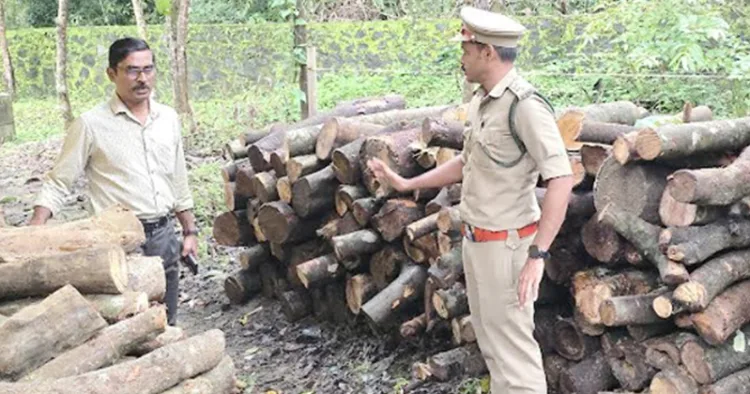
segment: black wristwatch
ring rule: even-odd
[[[182,233],[183,237],[186,237],[192,235],[196,235],[196,237],[199,233],[199,230],[196,228],[190,228],[188,229],[184,229]]]
[[[538,259],[542,259],[546,260],[550,258],[551,256],[549,252],[548,251],[539,249],[537,245],[531,245],[528,250],[529,258]]]

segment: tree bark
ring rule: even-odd
[[[695,382],[682,368],[678,367],[678,368],[662,370],[655,375],[652,380],[649,389],[651,394],[698,394],[698,388]]]
[[[218,244],[226,246],[239,246],[251,244],[254,239],[251,226],[248,220],[246,211],[241,210],[239,211],[230,211],[222,213],[214,219],[213,230],[213,234],[214,238]]]
[[[178,342],[188,338],[187,334],[180,328],[173,326],[166,326],[162,333],[142,343],[135,345],[133,349],[128,352],[127,356],[136,357],[140,357],[170,344]]]
[[[560,378],[560,388],[563,393],[570,394],[574,393],[581,394],[596,394],[601,391],[608,390],[617,387],[618,382],[614,376],[603,352],[599,351],[567,369]]]
[[[314,155],[317,140],[323,126],[323,124],[319,124],[288,131],[287,133],[286,133],[282,147],[282,151],[286,153],[286,158],[304,155]]]
[[[462,186],[461,183],[457,183],[442,188],[436,197],[426,204],[425,210],[425,214],[428,215],[439,212],[442,208],[447,208],[459,203],[461,199],[461,190]]]
[[[57,33],[57,51],[56,74],[56,84],[58,99],[62,116],[64,121],[64,127],[67,129],[74,120],[68,94],[67,73],[67,35],[68,13],[68,0],[58,0],[58,14],[56,19]]]
[[[260,243],[241,250],[238,257],[241,268],[251,272],[257,271],[262,263],[267,262],[271,260],[271,255],[269,245],[265,243]]]
[[[654,368],[646,363],[645,356],[646,348],[647,344],[638,342],[629,337],[625,337],[611,344],[611,348],[604,351],[612,373],[618,381],[621,388],[630,391],[640,391],[647,387],[654,376],[658,371]]]
[[[224,282],[224,290],[227,297],[233,304],[241,305],[245,303],[262,290],[262,285],[260,275],[256,272],[240,269],[235,274],[227,276]]]
[[[662,290],[646,294],[619,296],[610,298],[606,300],[601,304],[599,313],[603,324],[607,326],[621,326],[641,324],[650,324],[662,322],[664,320],[653,311],[652,304],[654,299],[667,290]]]
[[[360,185],[348,185],[344,184],[339,186],[336,192],[335,199],[335,204],[337,213],[342,216],[350,210],[354,201],[358,199],[368,197],[368,193],[367,189]]]
[[[425,118],[422,124],[420,140],[427,146],[443,147],[458,150],[463,150],[463,134],[465,127],[464,122],[456,120],[447,120],[439,118],[429,117],[431,118]]]
[[[334,249],[336,259],[340,261],[347,260],[355,257],[360,254],[371,254],[381,249],[382,241],[380,234],[371,229],[364,229],[342,235],[335,236],[330,240]]]
[[[642,164],[623,166],[610,157],[603,163],[594,183],[594,200],[596,209],[601,212],[608,203],[615,204],[629,212],[652,224],[660,224],[659,207],[662,195],[665,189],[667,176],[670,170],[668,168],[652,164]]]
[[[638,130],[638,129],[631,125],[616,124],[616,123],[587,120],[583,120],[581,127],[580,133],[577,139],[578,141],[605,144],[613,144],[619,136]]]
[[[693,233],[695,237],[680,243],[672,243],[667,248],[667,257],[686,265],[693,265],[701,263],[717,253],[727,249],[744,248],[750,246],[750,220],[742,219],[744,220],[724,220],[716,223],[698,227]]]
[[[316,231],[316,234],[330,242],[333,237],[348,234],[362,229],[362,226],[356,222],[354,215],[350,212],[348,212],[341,217],[334,218]]]
[[[691,273],[689,281],[680,285],[674,290],[673,299],[690,312],[698,312],[706,309],[714,298],[734,283],[750,278],[750,250],[742,250],[725,253],[709,261]]]
[[[24,308],[12,316],[0,326],[0,378],[15,379],[35,369],[66,350],[82,344],[107,325],[106,321],[102,318],[91,304],[71,285],[66,285],[53,293],[38,304]]]
[[[734,373],[750,366],[750,349],[745,345],[739,348],[735,348],[735,344],[730,342],[711,346],[697,340],[685,342],[680,349],[680,358],[683,364],[692,377],[700,384],[709,384],[720,380]],[[739,335],[743,335],[747,336],[750,332],[750,327],[744,327]]]
[[[701,389],[701,394],[729,394],[747,392],[750,390],[750,368],[746,368],[726,377],[709,386],[706,386]]]
[[[647,363],[659,370],[674,368],[682,365],[681,358],[681,349],[689,342],[699,341],[699,337],[691,333],[683,331],[679,331],[659,338],[655,338],[648,343],[645,358]]]
[[[668,189],[664,190],[659,207],[659,215],[662,223],[667,226],[683,227],[687,226],[707,224],[715,221],[724,216],[726,211],[723,207],[713,206],[706,206],[687,203],[679,202],[673,198]]]
[[[289,182],[293,185],[301,178],[309,174],[315,173],[326,167],[326,162],[320,160],[314,155],[300,155],[302,156],[291,157],[286,163],[286,173],[289,178]]]
[[[397,278],[402,267],[409,262],[408,257],[400,247],[392,244],[387,244],[371,256],[369,270],[373,280],[378,290],[382,290],[386,288],[390,282]]]
[[[348,279],[346,285],[346,296],[347,304],[351,312],[356,315],[360,313],[362,306],[378,293],[378,289],[370,274],[357,274]]]
[[[237,139],[232,139],[224,145],[224,157],[229,160],[239,160],[247,157],[247,150],[245,146],[242,142]]]
[[[163,394],[182,394],[205,393],[230,394],[235,387],[235,369],[234,364],[230,356],[226,355],[217,366],[210,370],[193,378],[183,381],[178,385],[162,393]]]
[[[334,254],[327,254],[304,262],[296,266],[296,271],[299,279],[306,288],[316,287],[337,279],[343,277],[344,273],[343,267],[338,262]]]
[[[411,264],[402,266],[401,272],[397,278],[384,289],[362,306],[362,311],[367,317],[372,324],[376,327],[384,325],[392,316],[394,312],[401,309],[422,296],[424,291],[424,286],[427,276],[426,270],[423,266]]]
[[[556,352],[567,359],[574,361],[579,361],[590,356],[600,349],[600,341],[595,337],[589,336],[583,333],[580,328],[572,318],[563,318],[557,320],[554,327],[555,339],[554,345]]]
[[[668,178],[667,189],[672,197],[681,202],[703,205],[729,205],[750,194],[750,189],[747,185],[750,181],[748,174],[750,170],[750,148],[745,148],[736,160],[727,166],[722,168],[686,169],[677,171]]]
[[[639,131],[636,141],[636,148],[640,157],[644,160],[669,159],[689,157],[696,154],[706,152],[727,151],[750,145],[750,117],[672,125],[667,125],[654,129],[649,128]]]
[[[724,343],[731,335],[750,321],[750,303],[746,302],[750,294],[750,281],[743,281],[729,287],[711,301],[705,310],[692,314],[691,319],[696,330],[703,339],[710,344],[717,345]]]
[[[115,323],[142,312],[149,308],[149,300],[145,292],[126,291],[122,294],[115,295],[103,294],[95,294],[85,295],[84,298],[91,303],[100,315],[109,323]],[[32,305],[39,304],[45,298],[35,297],[3,302],[0,306],[0,314],[8,316],[11,316],[26,307]]]
[[[545,377],[547,382],[548,393],[553,394],[561,393],[560,384],[561,377],[571,366],[574,363],[556,354],[552,353],[553,354],[543,354],[543,365],[545,373]]]
[[[572,111],[578,111],[583,113],[585,120],[626,125],[634,125],[636,121],[646,116],[647,112],[642,108],[629,101],[616,101],[612,102],[592,104],[581,107],[566,108],[560,116],[560,118]]]
[[[612,266],[619,264],[625,261],[626,247],[627,243],[615,230],[612,226],[600,221],[595,215],[582,227],[581,234],[581,239],[587,253],[599,262]]]
[[[689,279],[688,273],[684,266],[668,259],[663,255],[659,249],[658,240],[661,228],[648,223],[635,215],[622,209],[615,205],[611,204],[603,208],[599,214],[599,219],[604,222],[613,226],[618,233],[627,239],[649,260],[658,268],[661,279],[668,285],[676,285],[685,282]]]
[[[434,355],[428,358],[427,363],[432,374],[438,381],[446,381],[461,376],[474,376],[487,372],[487,367],[477,344],[468,344],[468,345],[452,349],[448,351]]]
[[[0,391],[10,394],[16,394],[32,392],[42,394],[79,394],[84,386],[89,393],[133,394],[138,393],[159,393],[187,379],[214,368],[224,356],[225,343],[224,334],[217,328],[176,343],[167,345],[135,360],[121,363],[102,369],[71,377],[41,382],[0,384]]]
[[[315,231],[323,223],[323,218],[319,217],[306,218],[304,219],[298,216],[292,208],[288,204],[278,201],[263,204],[258,215],[258,221],[263,233],[267,237],[269,241],[276,243],[291,243],[304,241],[316,237]]]
[[[235,185],[235,190],[237,194],[251,198],[256,197],[253,183],[253,179],[256,174],[250,165],[248,161],[236,161],[238,163],[234,181]]]
[[[256,173],[266,172],[272,170],[270,159],[271,153],[282,147],[287,130],[283,129],[279,129],[272,131],[266,136],[247,146],[247,155],[253,169]]]
[[[311,314],[312,312],[312,303],[309,295],[306,291],[299,289],[292,289],[282,293],[280,297],[281,309],[286,318],[290,323],[295,322]]]
[[[334,150],[332,154],[332,164],[337,179],[343,184],[355,185],[360,182],[362,175],[362,169],[359,158],[359,153],[366,139],[363,137]]]
[[[392,199],[385,202],[376,215],[372,215],[372,225],[381,235],[386,242],[390,242],[400,237],[404,233],[406,226],[418,220],[424,216],[424,206],[414,201],[403,199]]]
[[[120,358],[125,355],[137,344],[146,340],[151,336],[163,332],[167,325],[166,310],[163,306],[156,306],[143,313],[103,329],[92,339],[77,347],[64,352],[26,376],[20,381],[36,381],[51,380],[78,375],[112,365]]]
[[[362,226],[366,226],[370,221],[373,215],[375,215],[381,208],[386,201],[383,199],[373,197],[359,198],[353,202],[351,207],[352,213],[356,221]]]
[[[115,245],[107,247],[99,247],[86,250],[81,250],[42,257],[23,263],[0,264],[0,298],[18,298],[26,296],[47,295],[68,284],[74,285],[82,293],[120,294],[127,289],[128,277],[125,255],[121,248]]]
[[[335,193],[338,183],[336,179],[331,166],[330,165],[318,171],[305,176],[293,183],[292,190],[292,205],[296,213],[302,218],[306,218],[321,213],[330,212],[334,210],[335,200]]]
[[[251,129],[241,134],[238,139],[245,146],[252,144],[258,141],[273,131],[275,124],[259,130]]]
[[[360,139],[376,134],[382,131],[384,126],[380,124],[366,123],[354,119],[337,117],[328,120],[324,123],[316,141],[315,150],[316,157],[321,160],[330,160],[333,151]]]
[[[14,69],[6,35],[5,1],[0,2],[0,52],[2,55],[3,68],[4,70],[3,75],[7,89],[12,97],[16,95],[16,85]]]
[[[437,290],[433,295],[432,301],[436,312],[442,319],[447,320],[469,313],[469,309],[468,300],[465,287],[462,283],[457,282],[450,288]]]
[[[367,163],[370,159],[377,158],[381,160],[390,168],[395,172],[404,177],[411,177],[418,174],[423,171],[413,157],[409,148],[410,144],[418,140],[420,129],[414,128],[388,134],[372,136],[367,138],[360,149],[359,156],[359,160],[362,171],[362,177],[363,183],[372,195],[378,197],[387,197],[391,195],[395,192],[390,185],[382,184],[378,181],[367,167]]]
[[[127,289],[136,292],[142,292],[146,293],[149,301],[162,302],[164,296],[166,291],[166,282],[162,257],[154,256],[144,256],[132,255],[127,257],[127,274],[128,276]]]

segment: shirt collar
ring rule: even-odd
[[[121,114],[125,114],[135,119],[133,114],[120,98],[118,94],[114,92],[109,102],[110,110],[116,115]],[[159,111],[157,107],[153,98],[149,98],[149,117],[152,119],[156,119],[159,115]]]
[[[490,91],[488,95],[493,98],[497,98],[501,96],[504,92],[510,85],[512,81],[516,78],[518,74],[515,67],[512,67],[507,73]],[[483,97],[487,94],[483,87],[479,86],[476,92]]]

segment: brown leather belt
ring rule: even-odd
[[[461,234],[474,242],[503,241],[507,239],[508,235],[508,230],[494,231],[476,227],[465,223],[463,223],[461,227]],[[538,226],[538,222],[534,222],[517,230],[519,237],[524,238],[533,235],[537,230]]]

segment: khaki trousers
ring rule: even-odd
[[[534,311],[533,302],[528,302],[524,308],[520,309],[517,294],[517,286],[518,278],[528,256],[528,248],[534,239],[534,235],[520,239],[516,231],[510,231],[506,241],[474,242],[464,238],[462,251],[468,299],[477,342],[485,360],[490,373],[492,394],[547,394],[547,388],[540,347],[533,336],[534,324]]]

